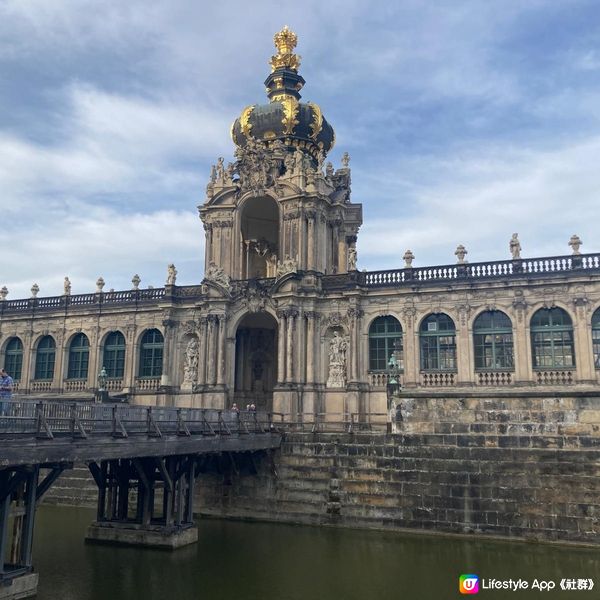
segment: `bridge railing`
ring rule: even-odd
[[[90,435],[111,435],[117,437],[127,437],[131,435],[146,435],[156,437],[167,435],[239,435],[271,431],[273,427],[271,414],[259,411],[241,411],[210,409],[165,407],[110,404],[51,402],[18,401],[0,401],[0,436],[29,435],[45,438],[66,435],[77,437],[86,437]]]

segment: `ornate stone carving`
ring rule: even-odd
[[[457,263],[459,264],[463,264],[467,261],[465,261],[465,257],[468,253],[464,245],[460,244],[461,245],[458,245],[454,253],[457,258]]]
[[[296,260],[291,258],[289,255],[286,255],[285,259],[277,264],[277,277],[280,278],[290,273],[296,273],[298,269],[298,265]]]
[[[518,233],[513,233],[511,239],[509,243],[509,247],[511,254],[513,260],[520,259],[521,247],[520,242],[518,238]]]
[[[168,265],[168,272],[167,276],[166,285],[175,285],[176,281],[177,273],[177,271],[174,264],[172,263]]]
[[[8,287],[4,286],[0,289],[0,300],[4,301],[9,293]]]
[[[105,279],[104,281],[103,277],[99,277],[96,282],[96,293],[102,293],[103,289],[103,288],[105,285]]]
[[[340,336],[338,332],[334,330],[333,336],[329,343],[329,372],[326,386],[329,388],[336,388],[345,387],[346,383],[346,356],[348,348],[348,340],[346,336]]]
[[[139,275],[135,273],[131,281],[133,285],[133,290],[138,290],[141,282],[141,279]]]
[[[32,298],[36,298],[38,294],[40,289],[38,284],[36,283],[35,282],[32,286],[31,290]]]
[[[249,139],[245,146],[236,149],[235,154],[237,160],[235,169],[239,175],[239,182],[241,191],[250,190],[256,193],[263,189],[273,185],[276,177],[276,169],[277,165],[272,153],[268,151],[264,144],[253,139]]]
[[[63,295],[68,296],[72,295],[71,294],[71,283],[68,276],[65,276],[64,280],[63,289]]]
[[[197,339],[195,336],[189,340],[185,350],[184,365],[184,383],[192,383],[196,381],[198,372],[198,360],[199,348]]]
[[[186,321],[183,325],[183,332],[186,336],[187,335],[195,334],[197,330],[197,324],[193,321]]]
[[[267,302],[269,296],[268,291],[265,287],[255,284],[251,284],[242,291],[241,301],[248,311],[253,313],[260,312],[264,312]]]
[[[415,257],[413,253],[410,249],[407,249],[403,257],[403,258],[405,262],[405,268],[412,268],[412,263]]]
[[[344,152],[341,160],[342,168],[347,169],[349,168],[350,156],[348,152]]]
[[[226,289],[228,292],[231,288],[230,279],[223,269],[217,265],[213,262],[211,262],[205,274],[205,280],[215,283]]]
[[[580,249],[580,247],[583,243],[579,237],[579,236],[575,235],[572,235],[568,243],[568,245],[572,248],[573,254],[574,255],[579,255],[581,254]]]

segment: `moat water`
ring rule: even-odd
[[[510,591],[481,589],[477,597],[501,600],[505,598],[600,598],[600,551],[533,544],[463,540],[454,538],[271,524],[208,520],[199,520],[199,543],[174,552],[84,544],[85,529],[95,516],[91,510],[44,506],[38,512],[34,545],[34,562],[40,578],[37,600],[376,600],[444,600],[464,597],[457,591],[460,574],[477,574],[482,579],[512,580],[525,579],[530,587],[535,579],[554,581],[558,589],[561,578],[594,580],[594,591]]]

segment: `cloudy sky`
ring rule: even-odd
[[[167,263],[176,263],[180,285],[200,282],[203,271],[203,230],[197,214],[211,164],[221,155],[233,159],[228,127],[244,106],[265,100],[263,82],[269,71],[273,34],[286,24],[298,33],[304,99],[318,102],[337,133],[337,145],[330,157],[337,166],[343,150],[352,156],[353,201],[364,203],[364,223],[358,239],[359,267],[371,270],[400,266],[407,247],[416,254],[415,266],[453,263],[456,244],[465,244],[470,262],[508,258],[508,240],[518,231],[525,256],[568,254],[568,238],[575,232],[583,239],[585,252],[600,252],[600,6],[596,0],[456,0],[383,2],[318,0],[264,2],[173,0],[0,0],[0,199],[2,226],[0,284],[10,288],[9,299],[29,296],[32,283],[39,283],[42,295],[61,294],[64,275],[70,276],[75,294],[93,291],[96,278],[102,274],[107,288],[128,289],[134,272],[142,277],[142,287],[164,285]]]

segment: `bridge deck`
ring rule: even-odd
[[[30,464],[54,464],[64,462],[83,462],[126,458],[164,456],[202,453],[250,451],[280,447],[281,435],[273,429],[270,415],[266,413],[223,411],[211,409],[174,408],[78,403],[21,401],[2,403],[0,419],[0,468]]]

